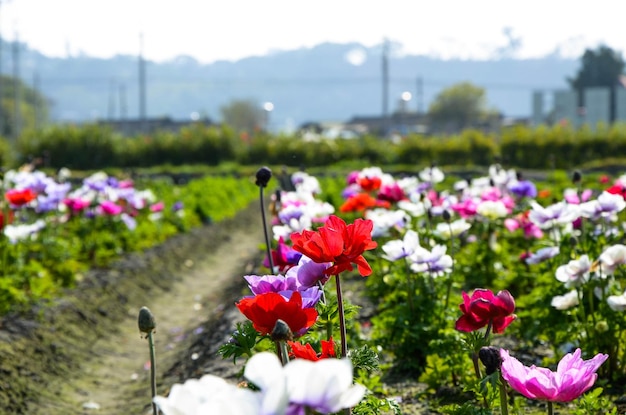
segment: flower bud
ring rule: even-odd
[[[595,330],[600,333],[603,333],[608,331],[609,329],[608,323],[606,321],[602,320],[603,321],[598,321],[595,326]]]
[[[575,184],[579,183],[581,181],[582,177],[581,172],[577,170],[575,170],[572,175],[572,182]]]
[[[290,328],[284,320],[278,319],[275,324],[270,336],[273,341],[282,341],[293,340],[293,335]]]
[[[499,370],[502,363],[502,359],[499,351],[497,348],[490,346],[485,346],[480,349],[478,354],[481,361],[484,365],[486,370],[486,374],[489,375],[493,374],[497,370]]]
[[[272,176],[272,172],[271,171],[268,167],[264,166],[263,165],[256,173],[256,179],[255,184],[260,187],[267,187],[267,185]]]
[[[138,326],[141,333],[149,334],[155,330],[156,324],[154,316],[148,308],[144,306],[140,309],[138,317]]]
[[[450,212],[446,209],[444,209],[442,213],[442,219],[443,217],[444,221],[449,222],[451,218],[451,216]]]
[[[240,346],[241,346],[241,344],[238,340],[237,338],[240,334],[238,330],[235,330],[230,338],[227,343],[231,345]]]

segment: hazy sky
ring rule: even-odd
[[[0,32],[5,39],[13,40],[17,33],[20,40],[47,55],[61,57],[82,53],[99,57],[109,57],[118,54],[137,54],[140,48],[140,32],[143,36],[143,54],[148,60],[163,61],[182,54],[190,55],[204,63],[225,59],[233,60],[252,55],[261,55],[271,51],[310,47],[326,41],[341,43],[356,41],[368,46],[380,44],[384,38],[403,44],[403,51],[412,54],[430,54],[446,58],[451,57],[484,59],[493,56],[493,51],[511,44],[503,30],[510,27],[510,37],[520,40],[514,56],[522,58],[540,56],[553,52],[559,44],[564,56],[579,57],[586,47],[594,48],[601,43],[626,53],[626,37],[624,30],[626,15],[626,0],[527,0],[523,1],[501,0],[325,0],[307,1],[285,0],[0,0]]]

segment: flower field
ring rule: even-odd
[[[435,166],[413,175],[394,177],[373,166],[338,178],[317,178],[301,171],[291,176],[296,190],[275,192],[272,197],[267,239],[272,251],[257,274],[243,276],[250,290],[235,305],[246,319],[220,349],[222,356],[246,365],[242,376],[256,387],[243,391],[212,375],[175,385],[168,397],[160,396],[155,401],[163,413],[206,413],[229,406],[234,413],[410,413],[405,401],[424,400],[427,413],[467,414],[550,413],[587,414],[621,413],[616,404],[624,392],[624,312],[626,308],[622,267],[626,262],[623,219],[626,178],[599,176],[548,177],[534,181],[513,170],[492,166],[483,177],[449,178]],[[388,389],[387,380],[393,377],[417,380],[426,387],[419,395],[403,396],[402,391]],[[345,298],[345,286],[367,299],[367,315],[361,315],[361,308]],[[260,171],[265,178],[256,182],[262,188],[269,185],[266,172]],[[441,399],[442,390],[453,390],[452,399]],[[196,403],[185,406],[182,396]]]
[[[0,314],[27,308],[38,302],[51,298],[66,288],[74,287],[89,269],[106,266],[124,254],[140,251],[163,242],[172,236],[209,222],[231,216],[251,202],[257,196],[253,185],[241,185],[248,180],[229,178],[207,178],[182,186],[174,186],[170,180],[153,180],[143,183],[135,183],[132,179],[116,178],[101,171],[80,179],[72,179],[70,170],[65,169],[60,171],[57,177],[27,168],[5,172],[3,181],[4,200],[0,221],[4,236],[0,241],[1,260],[0,277]]]
[[[170,387],[154,388],[154,408],[146,401],[147,412],[170,414],[309,414],[313,413],[392,414],[404,413],[487,414],[619,414],[625,376],[626,354],[623,346],[626,306],[624,224],[626,177],[553,173],[532,180],[515,171],[493,165],[481,175],[458,177],[433,167],[411,174],[392,175],[374,166],[340,176],[316,176],[298,171],[281,188],[267,167],[258,170],[255,187],[249,179],[207,178],[178,187],[167,181],[142,183],[98,174],[74,181],[30,171],[9,172],[4,177],[5,207],[3,211],[3,273],[0,278],[3,312],[15,312],[55,297],[64,289],[80,284],[83,272],[107,265],[121,255],[142,250],[206,223],[223,220],[259,199],[266,238],[258,254],[263,264],[240,278],[247,287],[234,305],[242,320],[231,328],[232,336],[220,346],[219,355],[241,370],[237,379],[212,376],[210,366],[204,367],[205,376],[193,376]],[[140,329],[150,341],[155,327],[140,320]],[[406,382],[419,385],[419,391],[401,389]]]

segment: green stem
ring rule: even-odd
[[[154,402],[154,398],[156,395],[156,367],[155,350],[152,331],[147,334],[149,344],[150,354],[151,381],[152,405],[153,415],[158,415],[158,410],[156,405]]]
[[[548,415],[553,415],[553,405],[552,401],[548,401],[547,404]]]
[[[338,306],[339,324],[340,328],[341,342],[341,357],[347,357],[347,337],[344,312],[342,294],[340,280],[339,275],[335,275],[336,286],[336,290]]]
[[[447,284],[446,292],[444,309],[447,310],[448,308],[450,295],[453,282],[452,278],[454,271],[454,240],[452,226],[448,221],[449,230],[450,234],[450,249],[449,254],[452,259],[452,269],[450,273],[447,277],[446,285]]]
[[[487,326],[484,337],[484,341],[488,343],[487,341],[489,337],[492,327],[492,320],[490,320]]]
[[[503,379],[501,374],[500,372],[499,379],[499,390],[500,400],[501,414],[504,415],[508,415],[508,411],[507,396],[506,387]]]
[[[284,366],[288,364],[289,362],[289,353],[288,351],[286,342],[281,340],[277,340],[276,345],[278,356]]]
[[[266,245],[266,251],[270,268],[270,272],[273,274],[275,272],[274,269],[273,259],[271,253],[271,246],[269,237],[267,229],[267,224],[265,212],[265,206],[263,194],[263,186],[259,186],[260,192],[260,204],[262,216],[262,220],[265,239]]]
[[[474,369],[476,376],[479,381],[482,380],[482,376],[478,360],[479,360],[478,354],[474,352],[473,354],[472,352],[472,358]]]
[[[591,339],[588,325],[589,325],[586,314],[584,304],[582,300],[582,297],[581,288],[576,288],[577,295],[579,303],[579,308],[583,325],[586,335],[587,341],[591,341]],[[590,296],[593,296],[593,292],[592,295]]]
[[[411,316],[412,314],[413,316],[414,308],[414,302],[415,288],[413,275],[412,275],[409,262],[405,260],[407,272],[408,298],[408,303]]]

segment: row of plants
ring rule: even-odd
[[[230,217],[248,205],[256,195],[255,188],[249,178],[209,176],[179,186],[165,178],[147,181],[113,176],[101,171],[77,180],[72,179],[70,170],[62,169],[56,178],[38,170],[22,169],[5,172],[2,183],[4,197],[1,203],[0,224],[3,234],[0,240],[0,314],[28,306],[59,293],[60,289],[73,287],[89,269],[105,266],[122,255],[152,247],[175,235],[204,224]]]
[[[626,369],[625,331],[626,323],[624,220],[626,177],[584,176],[577,172],[566,182],[561,175],[537,184],[517,172],[494,165],[483,176],[460,180],[448,177],[435,166],[423,170],[416,176],[395,177],[376,167],[363,168],[343,178],[318,179],[301,171],[291,176],[296,191],[278,191],[272,202],[272,236],[267,236],[266,270],[244,277],[251,291],[235,305],[247,319],[220,350],[224,358],[249,358],[242,373],[252,388],[238,388],[212,375],[173,386],[169,397],[155,396],[155,403],[165,414],[192,413],[200,408],[229,408],[232,413],[402,413],[402,402],[390,396],[381,379],[392,372],[425,382],[430,388],[425,395],[406,398],[424,400],[433,411],[450,414],[543,413],[592,414],[617,414],[617,408],[611,397],[622,395]],[[360,285],[376,311],[365,316],[342,294],[344,284]],[[456,391],[460,403],[441,404],[431,397],[444,387]],[[268,185],[269,174],[261,168],[256,182],[261,188]]]
[[[432,136],[410,135],[397,142],[370,136],[354,139],[321,140],[316,142],[304,141],[296,135],[270,135],[264,132],[257,132],[252,135],[239,135],[226,126],[209,126],[197,125],[183,129],[180,133],[162,132],[129,138],[118,135],[108,128],[96,125],[76,126],[56,126],[44,131],[27,132],[11,145],[4,141],[0,142],[0,158],[5,163],[21,163],[34,161],[48,168],[57,169],[64,167],[85,170],[109,168],[141,168],[166,165],[177,166],[195,164],[216,166],[225,163],[234,163],[240,165],[257,165],[261,162],[269,165],[308,166],[326,166],[358,160],[362,164],[382,165],[407,164],[424,167],[433,164],[463,166],[488,166],[497,159],[517,168],[545,169],[582,167],[626,153],[626,128],[622,123],[609,126],[598,125],[594,130],[587,127],[576,129],[568,125],[542,126],[535,128],[517,126],[503,129],[499,134],[487,134],[474,130],[469,130],[453,136]]]

